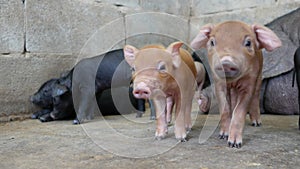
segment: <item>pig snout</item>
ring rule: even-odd
[[[34,103],[35,104],[36,104],[41,100],[39,96],[35,94],[35,95],[30,96],[29,98],[30,102]]]
[[[215,73],[221,78],[234,78],[238,76],[239,76],[240,72],[240,70],[238,66],[232,61],[230,60],[232,59],[221,59],[220,63],[215,66]]]
[[[147,84],[143,82],[141,82],[136,85],[135,86],[133,92],[134,97],[138,98],[139,99],[146,99],[150,97],[151,91],[149,87],[147,87]]]

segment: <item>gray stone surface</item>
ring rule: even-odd
[[[164,13],[148,12],[143,13],[138,13],[125,16],[126,32],[126,38],[130,38],[138,36],[142,37],[133,38],[135,42],[131,39],[128,39],[127,44],[138,45],[137,47],[141,47],[146,44],[159,43],[165,45],[169,45],[170,40],[162,41],[162,39],[175,39],[180,40],[184,42],[188,42],[188,38],[189,24],[188,20],[181,17]],[[148,35],[154,35],[153,39]],[[143,36],[149,37],[144,39]]]
[[[101,27],[115,19],[122,17],[122,14],[117,7],[110,4],[99,3],[91,1],[84,1],[62,0],[48,1],[26,0],[26,48],[28,52],[47,53],[70,53],[77,54],[88,39]]]
[[[17,0],[9,0],[11,1],[4,0],[0,0],[0,53],[16,53],[14,52],[22,53],[24,50],[24,32],[25,34],[24,27],[24,6],[22,1],[21,0],[15,1]]]
[[[223,12],[228,12],[236,10],[243,10],[249,8],[253,8],[261,6],[270,6],[274,4],[275,2],[275,0],[253,0],[249,1],[245,0],[213,0],[209,1],[205,0],[195,0],[193,1],[192,2],[193,9],[192,11],[192,15],[198,16],[204,14],[211,14]]]
[[[158,12],[168,13],[170,14],[182,16],[189,17],[190,13],[190,6],[191,0],[170,0],[166,1],[156,0],[141,0],[140,3],[140,5],[143,9],[151,11]]]
[[[70,121],[56,121],[48,123],[41,123],[37,120],[32,120],[18,121],[7,123],[0,123],[0,169],[20,169],[39,168],[43,169],[62,168],[78,169],[85,168],[90,169],[109,168],[129,169],[127,168],[139,169],[144,168],[187,169],[217,169],[222,168],[239,169],[243,168],[250,169],[255,168],[259,169],[282,168],[295,169],[299,168],[300,163],[299,158],[300,146],[299,142],[300,138],[297,122],[298,116],[286,116],[262,115],[263,125],[260,127],[254,127],[250,126],[250,120],[247,119],[244,134],[244,144],[241,149],[228,148],[226,142],[217,138],[218,134],[218,129],[203,143],[199,145],[199,136],[207,117],[206,115],[198,115],[197,119],[194,124],[191,131],[188,135],[189,139],[187,142],[177,144],[172,131],[173,125],[169,126],[170,131],[166,138],[160,141],[154,140],[155,123],[148,120],[149,114],[145,115],[138,123],[132,123],[131,119],[135,119],[135,113],[123,116],[111,116],[104,119],[100,118],[81,125],[72,125]],[[132,144],[127,138],[141,140],[136,144]],[[141,156],[132,156],[138,154],[142,155],[147,154],[150,156],[141,158]],[[111,147],[104,149],[104,144],[109,144]],[[212,118],[219,118],[219,115],[213,115]],[[159,154],[152,154],[156,151],[160,152]],[[114,134],[110,133],[113,128]],[[123,156],[117,155],[121,152]],[[125,157],[124,154],[130,154]]]
[[[139,8],[139,0],[94,0],[97,2],[103,3],[107,3],[116,5],[129,7],[134,8]]]

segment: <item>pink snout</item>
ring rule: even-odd
[[[151,91],[149,87],[147,87],[147,85],[143,82],[141,82],[137,84],[134,88],[133,93],[134,97],[141,99],[146,99],[150,97],[151,93]]]
[[[229,60],[225,59],[220,61],[222,62],[221,63],[215,66],[215,71],[217,75],[221,78],[235,78],[235,77],[239,76],[240,72],[240,70],[238,66],[231,61]]]

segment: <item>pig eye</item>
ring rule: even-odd
[[[248,39],[246,40],[244,45],[246,46],[244,47],[251,47],[251,43],[250,39]]]
[[[166,71],[166,66],[164,62],[159,62],[158,67],[157,65],[157,70],[162,73],[165,73]]]
[[[166,70],[166,69],[165,65],[163,65],[159,67],[159,70],[162,71]]]
[[[215,46],[215,39],[212,38],[209,43],[210,43],[210,46],[213,46],[211,47]]]

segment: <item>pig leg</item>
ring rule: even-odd
[[[42,122],[47,122],[55,120],[51,117],[50,113],[46,114],[45,114],[39,117],[39,120]]]
[[[32,114],[31,117],[33,119],[40,119],[38,118],[46,114],[50,114],[52,110],[48,109],[43,109],[39,111],[37,111],[37,112]]]
[[[85,119],[90,120],[93,118],[94,110],[95,112],[95,107],[97,106],[96,99],[94,92],[87,88],[83,88],[85,89],[81,89],[79,96],[78,96],[75,98],[73,98],[75,104],[76,101],[79,105],[77,113],[77,119],[74,120],[73,123],[74,124],[78,124],[82,123]],[[79,120],[77,121],[75,120]]]
[[[261,77],[259,77],[257,83],[255,90],[254,97],[253,95],[252,101],[250,107],[250,112],[249,110],[250,117],[251,123],[252,121],[252,126],[259,126],[261,125],[260,112],[260,108],[259,104],[260,100],[260,91],[262,82]]]
[[[171,122],[172,116],[172,112],[174,104],[173,98],[171,97],[167,97],[167,106],[166,110],[167,114],[166,112],[167,123],[170,124]]]
[[[185,105],[185,118],[184,116],[185,124],[185,128],[188,133],[190,131],[192,127],[191,112],[193,99],[193,95],[191,95],[192,97],[186,100],[187,102]]]
[[[184,116],[185,118],[185,111],[186,111],[184,103],[183,105],[183,100],[180,99],[176,97],[175,99],[175,103],[179,103],[180,104],[176,104],[175,119],[175,127],[174,125],[175,131],[175,135],[176,139],[182,142],[185,142],[186,140],[186,136],[185,121]],[[178,101],[182,100],[181,101],[181,102]]]
[[[143,113],[144,115],[145,109],[145,100],[143,99],[137,99],[137,106],[138,110],[136,116],[138,118],[142,117]]]
[[[198,102],[199,106],[199,110],[203,113],[207,113],[209,111],[211,102],[210,100],[210,96],[209,93],[212,93],[211,88],[212,87],[209,87],[201,91],[201,94],[200,94]]]
[[[233,112],[231,121],[229,129],[229,133],[228,142],[229,147],[233,147],[240,148],[242,144],[242,134],[244,126],[246,116],[251,98],[252,91],[254,90],[252,85],[250,85],[249,84],[248,89],[243,90],[246,92],[242,93],[239,93],[237,96],[237,104]]]
[[[150,120],[155,120],[156,119],[156,115],[155,112],[156,114],[154,104],[152,100],[153,99],[149,99],[150,114]]]
[[[167,127],[166,116],[166,98],[163,96],[159,95],[154,98],[153,97],[153,102],[155,107],[156,113],[156,130],[155,137],[158,141],[159,140],[163,139],[166,135],[168,131]]]
[[[221,116],[220,123],[220,127],[219,138],[227,140],[228,138],[229,132],[229,128],[232,114],[230,110],[230,102],[229,98],[226,97],[227,90],[226,87],[219,85],[221,84],[216,84],[215,87],[217,92],[216,93],[217,100],[218,100],[220,116]]]

